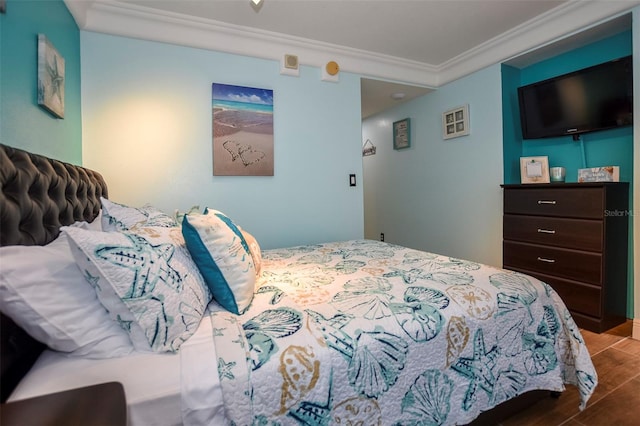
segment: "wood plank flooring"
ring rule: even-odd
[[[567,390],[557,399],[545,398],[534,405],[502,422],[502,426],[640,426],[640,341],[631,339],[632,322],[628,321],[620,326],[601,334],[581,330],[598,375],[599,383],[585,410],[579,411],[579,397],[577,389],[573,386],[567,386]]]

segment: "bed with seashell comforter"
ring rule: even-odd
[[[346,241],[263,251],[260,263],[240,230],[218,211],[187,215],[180,221],[159,228],[158,212],[115,204],[107,199],[107,184],[97,172],[0,144],[0,252],[1,400],[13,401],[111,381],[121,382],[125,390],[129,425],[395,425],[465,424],[514,405],[537,390],[562,391],[567,384],[578,387],[583,408],[597,385],[597,376],[580,332],[562,301],[551,287],[529,276],[475,263],[370,240]],[[216,219],[216,228],[205,226],[204,231],[227,230],[229,247],[218,242],[210,247],[222,250],[232,272],[249,277],[248,286],[231,301],[243,301],[242,309],[223,308],[227,293],[214,294],[225,286],[206,287],[193,262],[202,261],[200,223]],[[140,298],[137,283],[149,284],[149,293]],[[107,289],[126,291],[121,297],[106,298]],[[129,229],[108,230],[115,222]],[[127,311],[117,309],[136,305]]]
[[[562,301],[550,286],[529,276],[475,263],[375,241],[359,240],[264,251],[263,270],[252,304],[241,316],[213,307],[210,316],[215,344],[218,370],[227,419],[234,425],[294,425],[357,424],[370,425],[465,424],[498,404],[534,389],[562,391],[567,383],[578,387],[583,408],[597,384],[597,376],[581,334]]]

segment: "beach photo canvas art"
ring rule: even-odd
[[[218,176],[274,176],[273,102],[273,90],[212,83],[213,148],[213,175]]]

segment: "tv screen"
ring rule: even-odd
[[[631,125],[633,121],[633,104],[632,57],[628,56],[608,62],[518,88],[518,93],[523,139],[532,139],[577,134],[623,126]]]

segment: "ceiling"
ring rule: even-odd
[[[127,9],[129,15],[142,13],[161,14],[164,20],[188,20],[197,25],[216,23],[225,25],[225,30],[244,31],[265,38],[280,36],[293,44],[312,39],[317,50],[339,48],[344,52],[357,54],[363,57],[381,58],[388,62],[398,61],[406,66],[438,71],[496,39],[545,17],[558,15],[560,10],[569,6],[577,8],[577,0],[265,0],[257,7],[249,0],[65,0],[81,28],[92,29],[91,12],[106,7]],[[389,78],[362,78],[362,115],[367,117],[381,110],[429,92],[435,85],[407,83]],[[99,30],[105,32],[115,25],[111,24]],[[619,0],[618,3],[640,3],[631,1]]]
[[[259,7],[252,7],[251,0],[115,0],[123,2],[254,28],[296,36],[436,65],[447,61],[479,44],[563,3],[563,1],[539,0],[422,0],[263,0]]]

